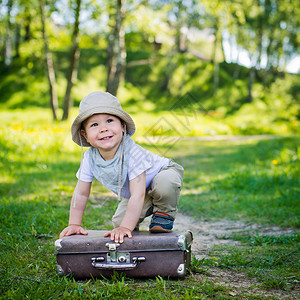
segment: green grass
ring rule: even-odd
[[[181,199],[181,209],[191,213],[196,217],[229,217],[233,219],[240,219],[262,223],[269,223],[284,226],[300,227],[300,208],[299,204],[300,186],[300,166],[299,162],[300,150],[298,138],[281,138],[261,141],[212,142],[208,143],[200,142],[196,143],[184,142],[174,149],[174,153],[180,149],[190,149],[178,158],[188,171],[185,176],[184,188],[186,192]]]
[[[294,234],[277,236],[268,236],[236,234],[226,237],[235,240],[243,242],[239,247],[227,246],[218,246],[209,250],[209,258],[194,261],[194,272],[209,274],[209,267],[216,267],[220,269],[231,270],[246,273],[249,278],[254,278],[260,282],[261,288],[269,290],[272,289],[281,290],[289,292],[299,288],[299,271],[300,265],[299,261],[300,243],[300,239],[299,233]]]
[[[249,277],[259,281],[261,289],[276,289],[284,291],[292,291],[299,286],[299,234],[274,236],[250,235],[246,233],[226,237],[242,242],[240,247],[222,246],[222,249],[215,247],[210,250],[210,258],[192,261],[192,273],[183,280],[169,280],[165,278],[159,278],[148,280],[135,280],[117,276],[109,280],[91,280],[87,282],[76,282],[68,278],[59,278],[55,272],[55,257],[53,253],[53,244],[59,233],[67,224],[70,199],[76,182],[75,173],[79,167],[80,149],[71,140],[69,130],[70,122],[52,123],[50,113],[40,109],[1,112],[0,149],[0,249],[1,253],[0,280],[0,297],[4,299],[55,299],[59,298],[78,299],[106,298],[113,299],[212,299],[230,299],[237,292],[230,287],[215,281],[210,274],[210,268],[221,270],[232,270],[245,273]],[[209,220],[223,218],[283,227],[294,227],[294,231],[298,232],[299,224],[299,138],[282,138],[257,141],[258,140],[218,141],[208,142],[180,139],[173,145],[163,142],[170,141],[162,139],[158,146],[150,142],[145,143],[145,135],[142,145],[156,153],[165,154],[172,157],[185,167],[185,175],[183,193],[180,204],[180,210],[198,219],[205,218]],[[84,226],[88,229],[100,229],[111,228],[110,219],[116,206],[116,202],[102,185],[94,184],[92,193],[94,198],[89,201],[84,217]],[[248,299],[264,299],[264,296],[258,295],[249,291],[241,293]],[[158,120],[152,116],[147,120],[150,127]],[[139,132],[142,137],[149,129],[145,124],[143,131]],[[101,209],[95,207],[95,202],[103,204]]]

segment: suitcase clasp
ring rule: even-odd
[[[120,245],[119,243],[106,243],[106,245],[104,246],[108,247],[109,251],[108,256],[109,256],[111,261],[114,262],[118,261],[116,260],[118,259],[116,249],[117,251],[117,247],[121,246]]]
[[[117,249],[118,246],[119,248],[120,244],[118,243],[106,243],[105,246],[108,247],[109,251],[116,251]]]
[[[118,262],[114,262],[108,259],[106,263],[96,262],[92,262],[92,266],[97,269],[102,270],[108,270],[125,271],[132,270],[138,267],[138,265],[142,262],[146,261],[146,257],[133,257],[132,259],[132,263],[126,263],[130,260],[129,253],[122,253],[122,256],[119,256]],[[127,260],[123,262],[121,262],[120,260]]]
[[[146,257],[142,257],[134,256],[132,259],[132,264],[130,261],[130,253],[128,252],[118,252],[116,248],[120,246],[120,244],[116,243],[106,243],[106,245],[105,245],[108,249],[109,250],[107,254],[106,261],[105,263],[105,257],[93,257],[92,260],[92,266],[97,269],[118,270],[120,271],[125,270],[132,270],[138,267],[138,265],[142,262],[146,261]]]

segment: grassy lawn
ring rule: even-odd
[[[69,131],[70,123],[52,123],[49,114],[39,109],[0,113],[2,120],[0,134],[0,233],[1,264],[0,269],[0,297],[4,299],[49,299],[53,298],[84,299],[100,298],[121,299],[158,299],[162,298],[177,299],[231,299],[237,294],[230,287],[215,281],[211,272],[212,268],[220,270],[228,270],[243,274],[259,283],[259,287],[263,290],[277,289],[287,294],[299,289],[300,273],[299,259],[300,173],[299,161],[300,155],[299,138],[293,137],[264,140],[206,141],[180,139],[173,145],[161,143],[158,145],[144,141],[143,146],[154,152],[170,156],[185,167],[184,186],[179,209],[197,219],[215,220],[223,218],[267,225],[275,225],[283,228],[293,227],[295,233],[288,235],[283,234],[278,236],[243,233],[226,237],[240,242],[240,247],[226,246],[210,248],[209,257],[201,260],[193,259],[192,272],[183,280],[171,280],[159,278],[148,280],[134,280],[116,276],[110,280],[93,280],[86,282],[76,282],[72,279],[60,278],[55,274],[55,258],[53,254],[53,244],[59,233],[67,224],[70,199],[76,182],[75,173],[79,167],[80,149],[71,140]],[[94,184],[92,196],[103,201],[101,212],[93,206],[93,197],[87,207],[84,218],[84,226],[88,229],[100,229],[111,228],[110,219],[116,206],[116,202],[102,185]],[[257,295],[250,289],[239,295],[248,299],[263,299],[264,295]]]

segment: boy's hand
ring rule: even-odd
[[[64,229],[60,234],[59,238],[63,238],[62,237],[71,235],[76,234],[81,234],[86,235],[89,233],[83,229],[80,225],[70,225]]]
[[[117,228],[116,228],[111,231],[106,232],[104,235],[104,237],[106,237],[111,236],[111,240],[117,242],[123,243],[124,239],[125,236],[129,236],[127,237],[132,238],[131,230],[125,227],[121,227],[121,226]]]

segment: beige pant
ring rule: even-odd
[[[159,173],[155,176],[150,184],[146,190],[143,208],[141,214],[138,224],[142,222],[148,216],[155,212],[160,212],[165,213],[175,218],[177,211],[177,209],[180,193],[182,186],[184,170],[183,167],[171,160],[168,166],[161,169]],[[113,224],[115,228],[120,226],[126,211],[129,199],[124,197],[120,202],[116,211],[112,219]]]

